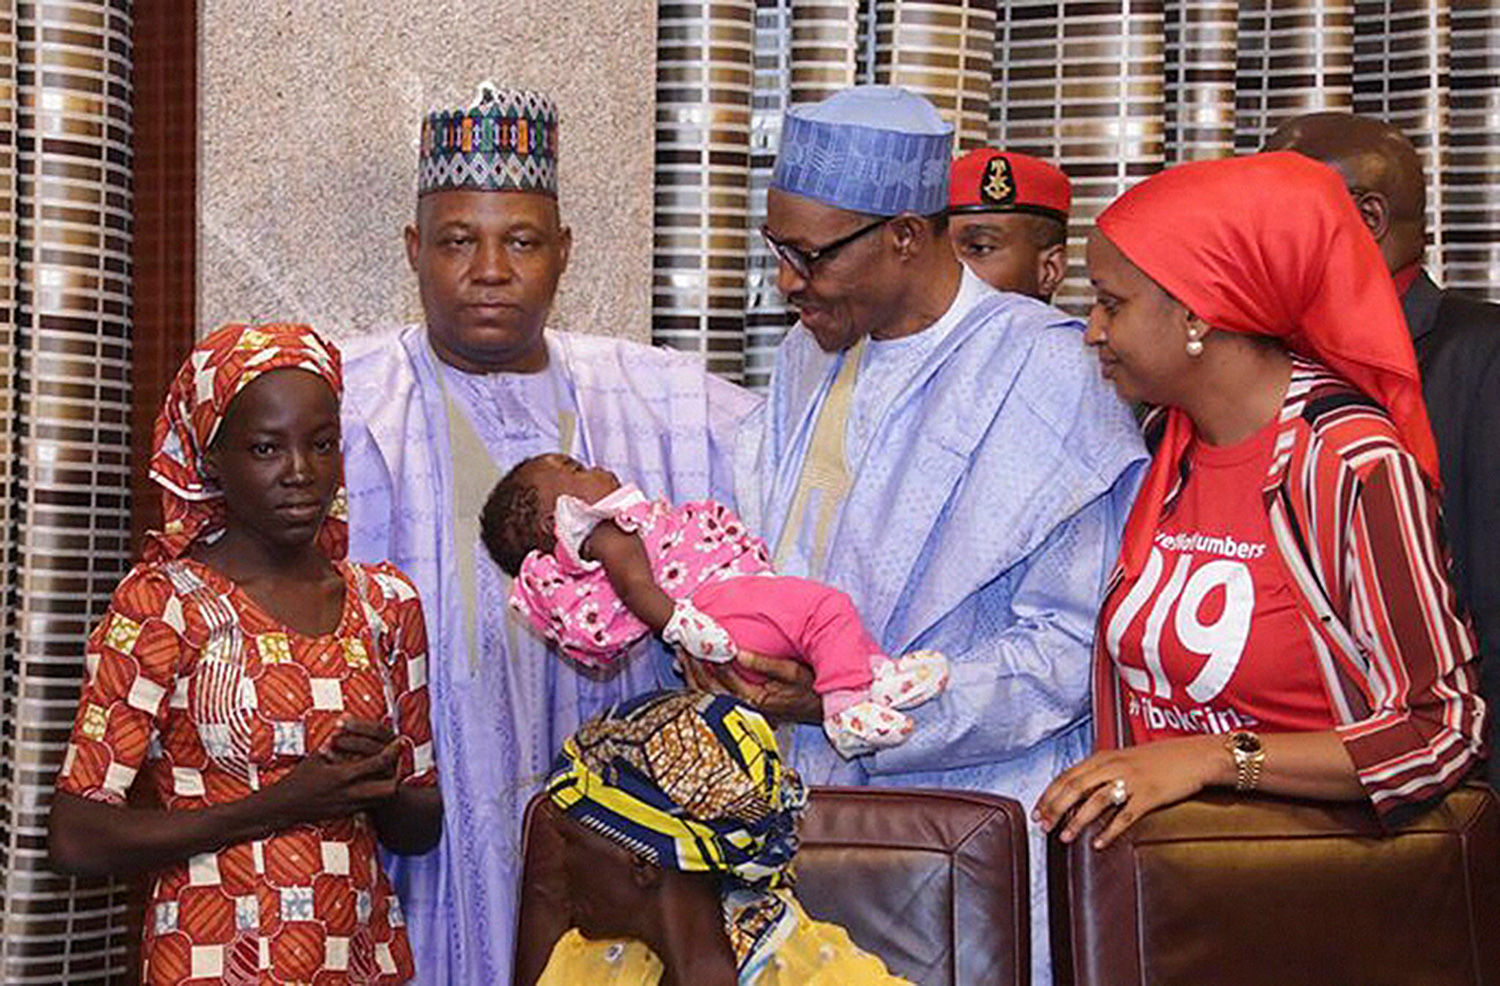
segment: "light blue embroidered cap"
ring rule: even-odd
[[[858,86],[838,92],[819,103],[794,106],[786,112],[771,187],[847,210],[891,217],[906,212],[927,215],[946,210],[953,129],[927,100],[897,86]]]

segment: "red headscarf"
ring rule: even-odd
[[[164,561],[182,556],[196,540],[213,540],[224,528],[225,516],[222,491],[204,473],[203,462],[233,398],[258,376],[276,369],[299,368],[321,376],[338,396],[343,392],[339,351],[307,325],[279,324],[252,325],[233,324],[221,327],[199,342],[182,366],[169,389],[154,428],[149,477],[162,488],[163,530],[150,532],[144,552],[147,561]],[[342,483],[318,537],[319,545],[330,558],[341,558],[347,553],[347,506]]]
[[[1288,349],[1333,369],[1386,408],[1406,446],[1435,487],[1438,482],[1438,455],[1422,398],[1417,363],[1400,304],[1380,253],[1339,176],[1331,168],[1291,151],[1181,165],[1145,180],[1117,199],[1097,219],[1098,230],[1141,270],[1214,329],[1273,336],[1283,340]],[[1193,433],[1192,423],[1181,409],[1170,408],[1166,431],[1126,528],[1120,562],[1128,576],[1138,574],[1147,557],[1165,499]]]

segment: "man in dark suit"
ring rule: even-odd
[[[1339,171],[1382,252],[1402,300],[1421,371],[1424,396],[1439,449],[1443,494],[1444,522],[1452,555],[1454,586],[1471,613],[1482,656],[1483,693],[1491,708],[1489,782],[1500,787],[1500,624],[1500,307],[1439,288],[1421,267],[1425,241],[1425,182],[1420,158],[1409,140],[1397,129],[1379,120],[1331,111],[1300,116],[1281,126],[1268,141],[1265,150],[1294,150],[1326,163]]]

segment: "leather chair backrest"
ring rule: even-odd
[[[1098,826],[1067,847],[1052,839],[1049,856],[1053,962],[1058,986],[1291,986],[1304,983],[1337,986],[1500,986],[1500,803],[1487,787],[1465,784],[1438,803],[1382,827],[1368,805],[1336,805],[1220,794],[1205,796],[1147,815],[1104,852],[1087,844]]]
[[[1025,986],[1029,981],[1029,902],[1026,831],[1022,807],[1011,799],[960,792],[914,791],[866,788],[814,788],[802,825],[795,894],[812,917],[841,924],[860,947],[881,957],[892,971],[922,986]],[[559,860],[560,839],[537,798],[527,812],[515,982],[530,986],[539,976],[557,939],[568,929],[565,880]]]

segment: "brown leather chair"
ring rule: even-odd
[[[1106,851],[1094,851],[1083,837],[1067,847],[1052,839],[1049,860],[1053,962],[1058,986],[1295,986],[1306,983],[1343,986],[1476,986],[1500,983],[1500,803],[1488,787],[1465,785],[1441,802],[1382,829],[1369,806],[1316,804],[1269,798],[1243,799],[1227,794],[1205,796],[1147,815]]]
[[[1029,981],[1029,905],[1026,831],[1021,806],[1011,799],[970,793],[859,788],[814,788],[802,828],[802,843],[796,860],[796,895],[810,915],[843,925],[860,947],[880,956],[892,971],[924,986],[1025,986]],[[527,810],[516,966],[516,983],[529,986],[537,980],[557,939],[567,930],[565,881],[560,866],[559,837],[545,812],[538,812],[540,795]]]

